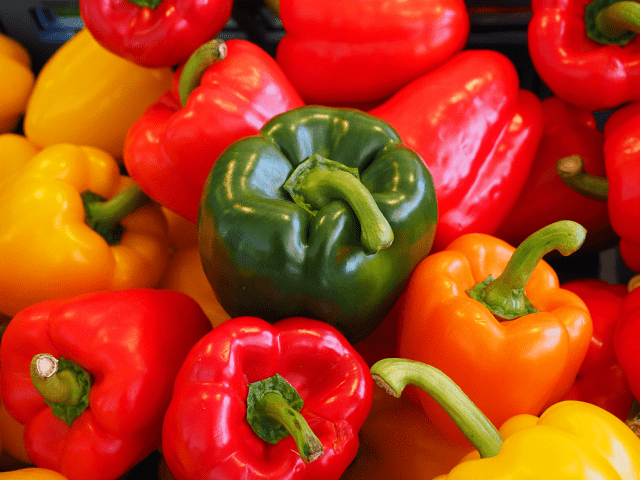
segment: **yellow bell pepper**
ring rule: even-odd
[[[32,304],[49,299],[66,297],[99,290],[156,287],[161,280],[169,259],[167,221],[159,205],[151,203],[129,177],[121,175],[116,161],[110,154],[92,147],[61,144],[47,147],[35,155],[13,179],[5,184],[0,194],[0,311],[9,316]],[[91,203],[84,208],[83,199],[88,200],[86,190],[111,201]],[[147,203],[131,212],[139,200]],[[90,228],[85,219],[86,211],[92,219]],[[104,238],[95,230],[100,230],[108,239]]]
[[[171,255],[167,269],[159,287],[163,289],[175,290],[186,294],[196,300],[207,316],[212,326],[216,327],[231,317],[220,304],[207,278],[201,261],[198,244],[196,225],[168,209],[163,207],[169,226],[169,242],[171,249]]]
[[[21,135],[13,133],[0,134],[0,193],[2,190],[2,184],[10,177],[18,173],[24,166],[40,149],[25,137]]]
[[[12,38],[0,33],[0,78],[0,133],[11,132],[18,124],[21,116],[24,112],[34,83],[34,75],[31,69],[31,58],[26,48]]]
[[[67,480],[66,477],[52,470],[34,467],[26,468],[4,472],[0,472],[0,480]]]
[[[100,148],[118,159],[122,157],[125,136],[129,128],[148,107],[157,101],[160,96],[170,89],[173,75],[171,68],[160,68],[154,69],[142,67],[111,53],[98,44],[87,30],[83,29],[58,49],[46,63],[38,75],[31,95],[27,104],[23,127],[26,136],[40,147],[61,143],[69,143]]]
[[[371,366],[372,374],[377,383],[394,396],[400,396],[406,385],[416,385],[432,396],[447,413],[477,450],[469,454],[447,474],[436,476],[435,480],[640,480],[640,438],[619,418],[594,404],[569,400],[553,404],[538,417],[530,414],[515,415],[506,421],[498,431],[451,379],[438,369],[420,362],[403,359],[384,359]]]

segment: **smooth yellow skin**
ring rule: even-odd
[[[470,454],[446,475],[438,476],[435,480],[589,480],[640,480],[640,439],[619,419],[603,409],[588,403],[576,401],[564,401],[551,406],[538,418],[531,415],[518,415],[506,421],[500,430],[505,440],[497,456],[481,459],[476,451]]]
[[[34,84],[34,75],[31,69],[31,58],[26,48],[12,38],[0,33],[0,79],[0,133],[11,132],[17,125],[25,109]]]
[[[126,229],[119,245],[111,246],[84,222],[84,210],[79,193],[90,190],[108,199],[134,182],[128,177],[120,175],[117,161],[108,153],[92,147],[60,144],[44,148],[29,161],[13,181],[8,181],[0,195],[0,312],[12,316],[20,310],[32,304],[49,299],[68,297],[99,290],[156,287],[162,278],[169,259],[167,222],[159,206],[155,204],[147,205],[137,210],[120,222]]]
[[[66,480],[68,478],[52,470],[34,467],[30,467],[22,469],[5,472],[0,472],[0,480]]]
[[[102,149],[118,159],[122,157],[123,146],[127,131],[149,106],[156,102],[161,95],[170,89],[173,75],[171,68],[150,69],[140,66],[111,53],[98,44],[87,30],[83,29],[59,48],[43,67],[37,78],[26,109],[23,127],[26,136],[40,147],[61,143],[92,146]]]
[[[35,145],[22,135],[11,133],[0,134],[0,193],[2,190],[2,184],[23,169],[25,164],[41,149]]]

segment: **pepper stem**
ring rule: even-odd
[[[603,44],[611,44],[624,45],[630,41],[637,33],[640,33],[640,5],[637,1],[619,0],[596,0],[585,6],[585,22],[587,29],[587,35],[593,40]]]
[[[348,167],[340,163],[324,158],[317,154],[313,155],[296,167],[282,187],[289,192],[295,203],[314,215],[325,205],[334,200],[344,200],[353,210],[360,224],[361,230],[361,243],[366,254],[373,254],[384,248],[389,247],[393,241],[394,235],[391,226],[378,207],[372,195],[364,185],[360,182],[357,168]]]
[[[224,41],[220,39],[212,39],[199,47],[193,52],[185,63],[179,79],[178,91],[181,104],[184,108],[192,91],[200,85],[201,77],[208,68],[217,62],[223,60],[227,54],[227,47]]]
[[[556,172],[566,185],[575,191],[585,196],[599,201],[606,202],[608,195],[608,180],[604,177],[597,176],[584,171],[584,159],[578,155],[572,155],[559,159],[556,164]]]
[[[161,0],[127,0],[130,2],[142,8],[143,7],[147,7],[153,9],[154,9],[163,1]]]
[[[47,353],[35,355],[32,359],[30,369],[31,380],[35,388],[44,399],[46,403],[50,405],[55,416],[59,418],[69,425],[88,407],[88,395],[92,380],[90,374],[80,366],[63,358],[58,359]]]
[[[495,281],[491,276],[486,280],[479,283],[467,292],[470,297],[484,304],[496,316],[509,320],[537,311],[525,296],[525,288],[535,268],[541,260],[543,256],[553,250],[558,250],[563,255],[568,255],[576,251],[584,242],[586,235],[586,229],[576,222],[564,220],[548,225],[535,232],[525,239],[515,250],[501,275]]]
[[[107,200],[91,191],[86,191],[81,194],[85,210],[85,223],[98,233],[111,245],[115,245],[119,243],[125,228],[120,223],[124,218],[142,206],[152,203],[152,201],[137,185],[133,185],[112,198]]]
[[[264,380],[250,384],[247,399],[247,420],[256,434],[262,439],[271,444],[275,444],[280,440],[291,435],[296,443],[301,458],[306,462],[311,462],[323,455],[324,451],[321,443],[310,427],[305,419],[299,412],[302,408],[304,402],[296,390],[288,381],[278,374]]]
[[[263,0],[265,4],[269,9],[271,12],[278,16],[279,16],[280,12],[280,1],[278,0]]]
[[[388,393],[397,398],[401,396],[404,389],[407,385],[417,386],[431,396],[445,411],[464,435],[478,451],[483,458],[492,457],[498,454],[504,440],[496,428],[454,381],[440,370],[432,366],[416,361],[400,358],[386,358],[375,363],[370,370],[375,382]]]

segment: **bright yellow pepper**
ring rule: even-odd
[[[25,108],[34,83],[34,75],[31,69],[31,59],[27,50],[18,41],[0,33],[0,78],[0,133],[10,132],[16,127]]]
[[[81,193],[90,191],[106,199],[111,199],[110,205],[104,204],[102,208],[108,210],[114,207],[113,203],[123,200],[120,192],[134,202],[139,199],[150,202],[129,177],[121,175],[116,160],[106,152],[91,147],[60,144],[44,148],[30,160],[14,179],[6,183],[0,193],[0,302],[0,311],[11,316],[31,304],[50,299],[66,297],[93,291],[158,286],[169,260],[168,230],[166,218],[158,204],[146,204],[129,213],[127,202],[115,205],[119,210],[114,221],[125,229],[120,238],[114,237],[111,244],[87,224]],[[97,221],[101,215],[114,215],[110,211],[99,213],[100,202],[89,207]]]
[[[24,166],[40,149],[25,137],[21,135],[13,133],[0,134],[0,193],[2,190],[2,183],[12,176],[18,173]]]
[[[40,147],[61,143],[70,143],[97,147],[119,159],[122,155],[125,136],[129,128],[151,104],[155,103],[160,96],[170,89],[173,75],[170,68],[151,69],[140,66],[111,53],[98,44],[87,30],[83,29],[58,49],[46,63],[38,75],[26,109],[23,127],[26,136]]]
[[[394,396],[400,396],[406,385],[416,385],[429,394],[447,413],[477,450],[469,454],[447,474],[436,476],[435,480],[640,480],[640,438],[619,418],[594,404],[577,401],[564,401],[551,405],[539,417],[529,414],[516,415],[505,421],[499,432],[455,383],[441,371],[424,363],[400,358],[380,360],[370,368],[377,383]]]

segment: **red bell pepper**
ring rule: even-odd
[[[626,296],[623,301],[619,312],[619,316],[613,338],[613,343],[616,356],[630,386],[632,393],[636,399],[640,399],[640,348],[638,348],[638,338],[640,338],[640,288],[634,288],[630,282],[631,291]]]
[[[640,272],[640,187],[640,114],[640,102],[635,102],[616,110],[608,119],[604,127],[605,142],[603,147],[605,162],[606,177],[601,177],[584,171],[584,160],[578,156],[567,157],[558,161],[558,172],[567,184],[581,193],[606,202],[611,226],[614,231],[620,238],[619,247],[621,258],[628,267],[635,272]]]
[[[353,0],[346,2],[338,0],[319,2],[315,0],[268,0],[273,10],[278,11],[285,33],[277,45],[276,59],[307,103],[335,106],[360,106],[367,103],[370,107],[383,101],[409,82],[434,69],[463,48],[467,42],[470,26],[468,13],[463,0]]]
[[[208,319],[196,302],[185,294],[167,290],[138,289],[92,293],[70,298],[42,302],[26,308],[15,315],[3,335],[0,347],[0,383],[3,403],[10,415],[25,426],[24,441],[28,455],[35,465],[57,471],[70,480],[91,478],[97,480],[116,480],[161,445],[162,419],[170,401],[174,379],[190,348],[211,329]]]
[[[640,4],[634,1],[602,0],[531,0],[532,15],[528,28],[528,46],[533,66],[541,78],[556,95],[573,104],[593,111],[610,109],[630,101],[640,100],[640,40],[634,34],[639,31],[638,15]]]
[[[515,204],[496,231],[494,235],[514,245],[521,243],[530,234],[550,223],[567,219],[581,224],[587,231],[586,245],[608,245],[615,236],[611,231],[606,206],[603,202],[584,197],[565,185],[556,173],[556,163],[558,159],[573,154],[581,155],[585,161],[585,169],[596,175],[605,175],[603,147],[604,141],[603,133],[597,129],[596,121],[592,112],[572,105],[556,97],[548,97],[542,101],[543,120],[544,130],[528,177]]]
[[[185,61],[202,44],[212,39],[221,32],[231,16],[233,0],[79,0],[79,7],[82,20],[92,35],[105,49],[137,64],[148,67],[165,67],[177,65]]]
[[[192,349],[176,379],[173,397],[164,419],[162,449],[168,467],[176,480],[277,478],[282,480],[309,479],[337,480],[355,457],[358,447],[358,432],[371,408],[373,384],[367,365],[337,330],[323,322],[302,318],[288,318],[272,325],[256,317],[237,317],[217,326]],[[262,390],[274,392],[270,396],[260,394]]]
[[[513,206],[530,170],[542,132],[542,111],[539,98],[531,92],[520,88],[517,71],[509,59],[498,52],[487,50],[467,50],[457,54],[440,67],[407,85],[388,100],[369,112],[383,119],[396,129],[405,144],[422,156],[433,177],[438,201],[439,219],[432,251],[441,250],[462,233],[493,233]]]
[[[152,105],[130,129],[125,140],[123,159],[128,172],[145,193],[158,202],[195,223],[202,190],[205,180],[217,158],[227,146],[245,136],[256,134],[263,125],[275,115],[305,105],[302,100],[273,58],[260,47],[249,41],[237,39],[224,42],[214,41],[197,50],[183,66],[176,71],[173,88]]]
[[[568,393],[562,398],[566,400],[577,400],[592,403],[612,413],[622,420],[626,420],[633,400],[633,396],[626,378],[615,355],[613,339],[619,316],[620,307],[627,292],[626,286],[621,284],[609,284],[599,279],[582,279],[563,283],[561,288],[574,292],[586,303],[592,319],[593,332],[590,344],[575,381]]]

